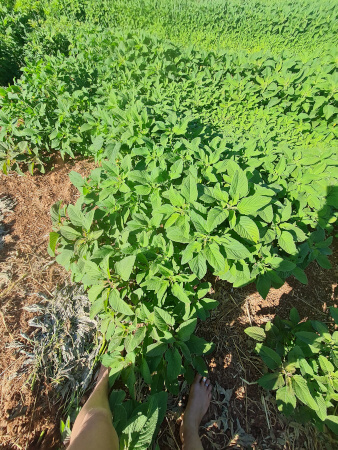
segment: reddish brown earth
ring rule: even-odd
[[[7,449],[55,449],[60,448],[59,427],[61,412],[53,397],[53,390],[47,379],[36,380],[33,390],[29,381],[29,375],[20,368],[24,357],[7,346],[17,340],[21,341],[20,332],[30,332],[27,322],[32,315],[21,308],[26,305],[36,303],[38,299],[36,292],[42,292],[49,296],[58,283],[62,283],[68,276],[48,255],[46,250],[51,224],[49,213],[50,206],[58,200],[74,203],[77,197],[77,192],[68,179],[69,170],[75,170],[84,175],[93,167],[92,163],[78,161],[73,165],[67,164],[47,174],[34,176],[0,175],[0,196],[6,195],[17,201],[14,211],[6,216],[6,223],[9,233],[5,239],[5,247],[0,252],[0,272],[8,274],[4,281],[0,281],[0,338],[2,344],[0,350],[0,448]],[[243,430],[254,437],[253,449],[319,449],[324,448],[319,435],[312,430],[295,424],[289,424],[278,414],[273,397],[253,383],[261,375],[263,368],[261,361],[254,353],[254,342],[243,332],[247,326],[261,324],[273,318],[276,313],[285,318],[294,305],[302,317],[327,320],[327,307],[337,303],[337,267],[338,255],[337,246],[331,260],[334,269],[325,271],[315,264],[307,269],[309,284],[305,287],[292,278],[278,290],[272,289],[266,300],[262,299],[253,285],[234,290],[227,283],[220,281],[214,282],[215,295],[221,304],[209,320],[199,324],[197,334],[215,343],[215,352],[208,357],[211,379],[214,386],[219,385],[208,413],[203,423],[208,425],[201,428],[203,445],[207,449],[243,448],[236,432],[239,423]],[[179,449],[179,416],[186,400],[187,387],[179,399],[172,399],[167,417],[161,429],[159,442],[161,449]],[[233,389],[229,401],[225,403],[222,389]],[[227,429],[221,424],[227,422]]]
[[[52,399],[52,388],[42,380],[36,380],[33,392],[26,372],[22,374],[20,368],[24,357],[7,346],[17,340],[24,342],[20,336],[21,331],[29,333],[28,320],[33,316],[22,308],[40,301],[36,294],[40,292],[49,296],[56,286],[67,278],[68,274],[49,257],[46,250],[51,229],[50,208],[56,201],[75,202],[78,195],[76,188],[69,182],[68,173],[73,169],[84,175],[93,167],[92,163],[80,161],[73,164],[68,164],[44,175],[25,175],[24,177],[13,174],[6,176],[0,174],[0,196],[8,196],[16,202],[13,212],[8,214],[5,219],[6,227],[9,233],[5,237],[5,246],[0,252],[0,272],[8,275],[0,284],[0,375],[0,448],[21,448],[25,449],[46,448],[57,448],[60,437],[59,432],[60,415],[58,405],[54,405]],[[37,445],[42,432],[43,437]]]

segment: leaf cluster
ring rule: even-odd
[[[282,320],[277,316],[273,322],[268,322],[264,327],[249,327],[245,331],[249,336],[258,341],[255,349],[270,371],[258,380],[258,384],[268,390],[276,390],[276,399],[279,410],[284,414],[304,423],[311,420],[321,431],[324,424],[337,435],[338,433],[337,407],[338,395],[338,334],[330,322],[329,327],[324,323],[319,321],[301,321],[297,311],[294,307],[290,312],[290,320]],[[338,308],[330,307],[330,311],[336,325],[338,324]]]

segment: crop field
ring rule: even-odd
[[[22,214],[10,225],[28,245],[14,256],[24,262],[10,283],[1,284],[0,301],[7,339],[19,335],[22,322],[6,327],[6,311],[15,304],[9,299],[29,276],[32,292],[44,285],[50,299],[64,282],[74,283],[81,295],[73,296],[71,314],[85,314],[75,301],[88,302],[91,342],[77,341],[86,354],[110,368],[110,403],[121,449],[180,449],[177,420],[195,372],[210,376],[215,388],[211,411],[203,429],[204,448],[298,448],[308,436],[307,448],[335,448],[338,431],[338,322],[335,242],[338,202],[337,102],[338,98],[338,6],[335,0],[243,0],[49,0],[6,0],[0,6],[0,194],[13,197],[13,211]],[[7,448],[60,448],[60,437],[40,434],[38,439],[27,411],[31,441],[13,441],[8,428],[3,427]],[[72,380],[72,361],[63,351],[52,360],[65,371],[56,384],[50,369],[44,369],[44,385],[58,385],[62,393],[64,379]],[[54,420],[61,420],[64,437],[81,400],[64,396]],[[8,264],[10,251],[5,239],[2,264]],[[44,242],[39,254],[44,265],[32,255]],[[85,381],[76,386],[84,390],[89,384],[87,371]],[[36,368],[33,386],[42,374]],[[60,309],[66,289],[56,303]],[[37,264],[26,263],[29,254]],[[48,274],[53,265],[56,278]],[[63,313],[52,311],[47,318]]]

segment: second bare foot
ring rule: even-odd
[[[212,387],[210,383],[210,380],[197,374],[191,388],[188,403],[183,418],[180,431],[181,440],[185,449],[192,448],[195,447],[189,445],[189,441],[193,441],[196,449],[202,447],[201,443],[198,436],[198,431],[201,420],[207,411],[210,404]],[[196,439],[198,439],[199,443],[198,447],[196,447],[197,443]]]

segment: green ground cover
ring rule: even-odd
[[[205,320],[218,302],[208,298],[209,285],[203,280],[208,271],[238,287],[253,281],[264,298],[271,287],[280,287],[291,274],[306,284],[305,267],[315,259],[323,268],[329,268],[330,243],[337,214],[337,57],[336,2],[212,1],[96,1],[9,2],[1,8],[0,63],[11,71],[0,71],[0,161],[3,172],[43,171],[52,164],[53,156],[94,158],[98,166],[86,180],[74,172],[69,176],[82,195],[75,206],[55,205],[51,213],[54,223],[49,252],[73,274],[73,280],[83,283],[93,304],[92,315],[99,315],[109,351],[103,362],[112,368],[111,382],[121,376],[132,398],[123,404],[124,393],[116,393],[111,403],[122,410],[121,417],[134,417],[131,412],[137,405],[134,387],[138,378],[150,387],[152,396],[142,409],[142,417],[151,417],[152,428],[144,438],[143,446],[156,430],[163,414],[164,388],[176,395],[179,387],[176,376],[183,374],[189,381],[194,370],[207,371],[202,356],[213,347],[193,335],[198,319]],[[136,428],[141,432],[144,421],[115,423],[126,446]]]

